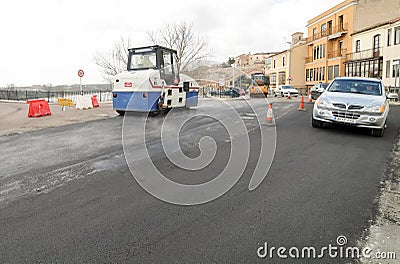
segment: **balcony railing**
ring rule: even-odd
[[[331,28],[327,28],[326,30],[318,32],[318,33],[314,35],[307,38],[305,42],[309,43],[324,37],[332,36],[338,33],[342,33],[347,32],[347,23],[343,23],[345,24],[340,24],[336,26]]]
[[[309,63],[313,62],[313,57],[312,56],[310,57],[306,57],[305,62],[305,63]]]
[[[345,57],[346,55],[347,49],[340,49],[338,50],[328,51],[327,56],[328,60],[329,59],[341,57]]]
[[[381,57],[383,53],[383,49],[381,46],[380,48],[365,50],[357,52],[346,54],[346,61],[353,61],[365,59],[376,58]]]

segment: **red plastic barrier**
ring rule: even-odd
[[[26,102],[30,105],[29,106],[28,117],[37,117],[51,115],[51,112],[47,101],[43,100],[30,100]]]
[[[92,102],[92,104],[94,108],[99,107],[99,104],[97,99],[97,95],[93,95],[91,98]]]

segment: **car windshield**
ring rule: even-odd
[[[321,84],[321,88],[325,88],[326,89],[328,85],[329,84]]]
[[[131,60],[130,69],[133,70],[144,69],[148,69],[155,68],[156,66],[156,53],[154,52],[151,52],[147,53],[135,53],[131,54]]]
[[[375,95],[377,96],[382,95],[381,86],[379,82],[370,81],[366,80],[334,80],[334,81],[331,85],[328,90],[330,92],[351,93],[370,95]]]
[[[282,86],[282,89],[293,89],[293,87],[291,86]]]

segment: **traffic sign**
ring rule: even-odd
[[[78,69],[78,75],[79,77],[83,77],[84,75],[84,71],[80,69],[79,71]]]

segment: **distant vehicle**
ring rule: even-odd
[[[313,100],[316,100],[325,90],[328,86],[328,84],[324,84],[320,83],[321,84],[316,84],[312,87],[310,91],[311,91],[311,96]]]
[[[265,75],[261,72],[257,72],[259,73],[255,73],[251,74],[252,84],[252,85],[250,88],[250,96],[253,97],[267,97],[268,93],[268,89],[269,85],[270,84],[266,83],[266,79]]]
[[[328,86],[326,90],[317,100],[314,105],[312,120],[312,127],[321,127],[326,123],[339,123],[353,126],[371,128],[371,135],[376,136],[383,136],[389,111],[389,104],[387,99],[382,81],[378,79],[353,77],[338,77]]]
[[[177,107],[195,107],[198,103],[198,94],[199,86],[193,78],[183,74],[178,74],[177,62],[177,51],[175,50],[156,45],[147,47],[133,48],[129,49],[127,71],[121,73],[116,75],[113,84],[113,108],[122,116],[126,111],[147,112],[155,115],[162,111],[167,111],[172,108]]]
[[[246,93],[244,89],[240,88],[233,88],[234,91],[240,95],[238,96],[245,96]]]
[[[293,87],[289,85],[285,85],[281,86],[278,86],[274,91],[274,95],[275,97],[279,96],[284,97],[288,97],[288,96],[290,92],[290,96],[292,96],[297,97],[299,92],[298,91],[298,90]]]

